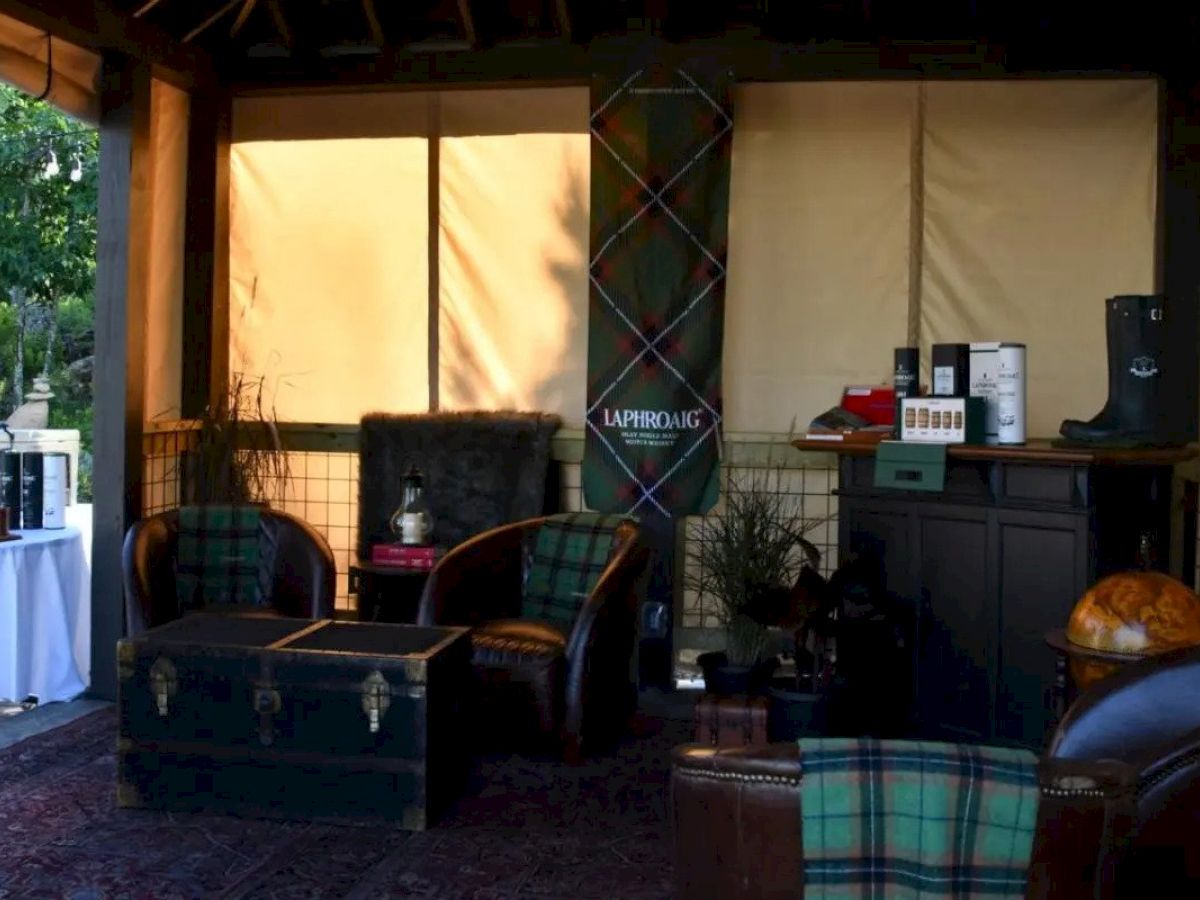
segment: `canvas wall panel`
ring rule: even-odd
[[[568,427],[582,427],[585,402],[589,188],[588,93],[584,87],[546,90],[447,92],[441,96],[439,243],[439,398],[442,409],[518,409],[557,412]]]
[[[151,240],[148,281],[145,389],[146,417],[152,421],[176,419],[180,416],[183,304],[183,258],[188,148],[189,95],[159,80],[153,80],[151,90],[151,142],[153,149]]]
[[[355,424],[366,411],[425,411],[428,402],[427,143],[419,137],[377,137],[361,139],[259,140],[234,144],[231,156],[230,369],[266,379],[281,420]]]
[[[904,344],[908,309],[908,256],[910,201],[910,155],[916,87],[907,83],[816,82],[744,85],[735,92],[729,262],[724,369],[726,432],[788,432],[794,420],[801,431],[814,416],[839,403],[844,384],[889,381],[893,348]]]
[[[920,322],[924,362],[934,341],[1009,340],[1028,343],[1028,435],[1055,436],[1064,417],[1089,418],[1102,407],[1107,393],[1103,300],[1113,294],[1152,292],[1154,285],[1157,125],[1157,87],[1153,81],[930,82],[926,85],[924,259]]]
[[[0,16],[0,79],[9,83],[34,96],[40,96],[47,88],[47,62],[51,75],[46,101],[67,113],[93,124],[99,120],[99,90],[100,58],[98,54],[56,38],[48,39],[45,32],[7,16]]]

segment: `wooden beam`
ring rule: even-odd
[[[428,286],[427,307],[427,326],[428,408],[431,413],[440,410],[440,199],[440,167],[441,97],[435,92],[431,92],[427,97],[427,273]]]
[[[184,304],[181,408],[183,417],[198,417],[209,404],[225,396],[228,383],[229,353],[229,181],[231,102],[227,93],[193,97],[189,120],[187,189],[185,207],[184,258]]]
[[[278,0],[267,0],[267,7],[282,42],[290,51],[293,47],[293,38],[291,29],[285,17],[281,6]]]
[[[478,45],[478,35],[474,18],[470,5],[470,0],[457,0],[457,5],[461,22],[464,32],[464,36],[468,44],[473,48]]]
[[[118,52],[153,66],[153,76],[186,90],[209,87],[218,82],[211,57],[201,49],[183,45],[162,29],[115,6],[107,0],[0,0],[0,12],[61,39],[97,52]]]
[[[206,30],[213,24],[245,0],[228,0],[220,8],[205,19],[197,26],[185,35],[183,39],[184,44],[190,43],[193,39]]]
[[[95,330],[94,461],[95,467],[92,590],[92,694],[108,699],[116,698],[115,646],[125,629],[121,551],[126,530],[142,514],[142,437],[145,418],[146,306],[150,275],[152,150],[150,139],[150,66],[125,55],[108,54],[103,58],[100,130]]]
[[[265,58],[236,60],[226,72],[235,96],[268,95],[314,91],[509,85],[585,85],[596,70],[626,67],[650,38],[597,39],[585,47],[553,39],[537,45],[495,45],[473,51],[421,52],[391,48],[368,60],[344,58],[310,66],[296,59]],[[730,67],[740,83],[824,80],[912,80],[930,77],[927,67],[915,62],[905,63],[869,44],[849,45],[838,42],[810,46],[728,37],[670,43],[657,41],[663,52],[685,59],[692,56],[703,57],[710,65]],[[1151,72],[1098,67],[1092,70],[1010,70],[983,54],[977,63],[938,72],[938,76],[957,79],[1022,78],[1146,78]]]
[[[381,49],[386,45],[386,35],[379,19],[375,5],[374,0],[362,0],[363,11],[368,23],[373,42]]]
[[[1171,319],[1168,350],[1172,358],[1178,361],[1173,371],[1165,369],[1167,381],[1163,389],[1168,396],[1187,397],[1189,402],[1180,405],[1189,411],[1189,420],[1183,424],[1191,441],[1200,436],[1200,361],[1196,348],[1200,347],[1200,103],[1196,99],[1200,73],[1184,71],[1167,77],[1160,113],[1162,117],[1160,164],[1163,179],[1160,193],[1159,234],[1160,250],[1156,283],[1168,299],[1168,314]]]
[[[250,15],[256,7],[258,0],[245,0],[243,5],[230,30],[230,36],[235,37],[245,25]]]

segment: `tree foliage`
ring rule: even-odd
[[[0,84],[0,419],[21,403],[36,374],[48,377],[56,397],[51,402],[51,426],[81,430],[81,498],[89,494],[92,424],[92,373],[96,231],[98,132],[15,89]]]

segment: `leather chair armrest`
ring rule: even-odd
[[[491,619],[518,615],[524,575],[524,555],[528,537],[545,519],[538,517],[500,526],[469,539],[450,550],[433,569],[426,583],[419,606],[416,625],[472,625]]]
[[[271,599],[272,607],[284,615],[304,618],[319,619],[332,617],[335,605],[336,585],[336,564],[331,550],[324,536],[306,521],[286,513],[272,511],[264,517],[263,526],[274,529],[275,551]]]
[[[681,900],[774,900],[803,897],[803,853],[801,825],[799,748],[793,741],[762,746],[715,749],[699,745],[684,745],[674,749],[671,779],[671,797],[677,897]]]
[[[1140,754],[1131,760],[1138,771],[1136,794],[1138,832],[1132,857],[1125,866],[1126,874],[1123,883],[1135,886],[1152,877],[1164,895],[1200,897],[1200,728],[1184,734],[1177,740],[1155,751]]]
[[[637,584],[647,564],[650,551],[640,540],[631,537],[625,539],[596,584],[576,618],[567,642],[566,720],[565,731],[576,740],[582,739],[584,711],[590,700],[600,704],[620,706],[623,699],[617,695],[629,686],[630,664],[637,633]]]
[[[179,610],[174,568],[177,539],[176,515],[172,512],[150,516],[133,524],[126,534],[122,549],[122,562],[126,615],[126,634],[134,635],[177,618]]]
[[[1115,760],[1085,761],[1072,759],[1044,758],[1039,762],[1038,773],[1041,796],[1026,894],[1026,898],[1077,897],[1112,898],[1120,896],[1118,880],[1136,825],[1136,803],[1137,767]]]

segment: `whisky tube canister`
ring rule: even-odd
[[[1025,444],[1026,438],[1026,349],[1024,344],[1004,342],[1000,344],[997,355],[996,394],[998,425],[998,444]]]

